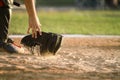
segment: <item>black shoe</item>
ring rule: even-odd
[[[0,52],[4,52],[13,53],[24,53],[25,52],[23,48],[12,43],[6,43],[0,42]]]

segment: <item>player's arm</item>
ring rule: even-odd
[[[37,36],[37,30],[41,35],[41,27],[40,29],[41,26],[40,21],[39,21],[35,7],[35,0],[24,0],[25,5],[28,13],[29,21],[29,25],[27,33],[28,32],[29,33],[31,29],[32,33],[32,37],[36,38]]]

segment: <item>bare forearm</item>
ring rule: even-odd
[[[41,27],[40,29],[41,25],[39,19],[37,15],[37,13],[35,7],[35,1],[33,0],[24,0],[25,5],[29,16],[28,15],[29,19],[29,26],[27,32],[28,33],[29,33],[31,29],[32,33],[32,35],[35,39],[37,37],[37,33],[38,31],[41,35]]]
[[[35,0],[24,0],[27,11],[29,16],[34,17],[38,16],[37,15],[35,8]]]

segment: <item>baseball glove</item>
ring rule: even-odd
[[[37,38],[32,38],[32,35],[31,34],[26,36],[22,38],[21,43],[22,44],[33,54],[36,54],[37,52],[38,56],[40,54],[41,55],[45,55],[46,53],[49,54],[55,55],[59,48],[60,48],[62,40],[62,35],[53,33],[50,33],[42,32],[42,35],[39,35],[38,31],[37,34]]]

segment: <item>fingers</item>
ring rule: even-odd
[[[37,38],[37,31],[33,29],[32,32],[32,36],[33,38]]]
[[[37,38],[37,34],[39,33],[39,35],[43,35],[42,34],[40,27],[29,27],[27,31],[27,33],[29,33],[31,29],[32,33],[32,37],[34,38]]]
[[[27,33],[29,33],[31,29],[32,33],[32,37],[34,38],[38,38],[37,37],[38,32],[41,36],[41,25],[39,19],[36,17],[30,17],[29,20],[29,27]]]

